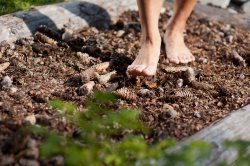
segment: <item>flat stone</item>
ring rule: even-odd
[[[36,118],[34,114],[30,115],[26,117],[25,118],[25,122],[30,125],[32,125],[36,124]]]
[[[242,5],[242,7],[243,11],[248,15],[250,16],[250,1],[247,2]]]
[[[199,2],[202,4],[207,4],[205,5],[209,4],[223,8],[227,8],[230,2],[230,0],[200,0]]]

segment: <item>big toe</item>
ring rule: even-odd
[[[179,61],[178,57],[168,57],[169,61],[173,63],[178,64],[180,63],[180,59]]]
[[[145,76],[151,76],[155,75],[156,71],[156,67],[150,66],[148,67],[147,67],[142,71],[142,75]]]
[[[129,74],[134,75],[141,75],[141,73],[143,70],[144,69],[147,67],[144,65],[130,65],[131,67],[130,66],[127,70]]]

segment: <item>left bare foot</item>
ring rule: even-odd
[[[195,60],[195,58],[185,44],[184,41],[183,33],[182,32],[169,30],[167,29],[164,36],[164,41],[166,49],[167,58],[168,58],[170,62],[177,64],[182,63],[187,63],[191,62]]]
[[[154,36],[158,36],[153,40],[149,40],[147,39],[141,42],[141,48],[136,58],[132,64],[128,66],[127,70],[129,74],[133,75],[144,76],[151,76],[155,74],[156,73],[157,65],[159,60],[160,52],[161,38],[159,34],[158,34]]]

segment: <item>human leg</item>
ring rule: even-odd
[[[141,48],[136,58],[133,63],[129,66],[127,70],[129,74],[137,75],[150,76],[155,74],[159,58],[160,52],[161,39],[158,27],[158,22],[160,14],[160,10],[162,6],[163,2],[163,0],[137,0],[138,5],[139,9],[139,13],[141,22],[141,28],[142,32],[141,39]]]
[[[164,36],[164,40],[166,49],[167,57],[170,61],[177,64],[182,63],[187,63],[195,60],[194,56],[192,54],[185,44],[184,42],[184,38],[183,33],[185,28],[186,22],[192,11],[195,5],[197,0],[175,0],[174,3],[174,11],[173,15],[169,21],[167,25],[166,31]]]

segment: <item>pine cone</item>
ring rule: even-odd
[[[193,98],[194,96],[194,94],[189,90],[178,90],[174,92],[174,97],[187,98]]]
[[[47,43],[51,45],[56,46],[57,45],[57,41],[56,41],[49,37],[39,32],[37,32],[36,31],[35,36],[37,39],[38,40],[44,43]]]
[[[119,97],[126,100],[135,100],[136,99],[136,95],[132,90],[125,87],[122,88],[115,91],[115,94]]]
[[[188,70],[188,68],[191,68],[187,66],[179,66],[175,67],[169,66],[164,69],[167,73],[171,73],[182,72]]]

